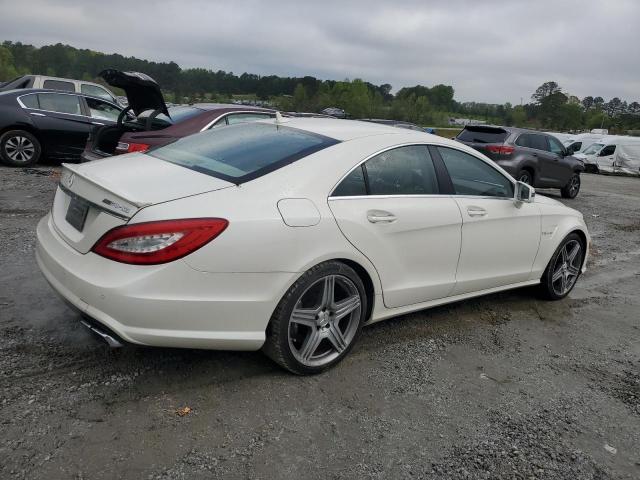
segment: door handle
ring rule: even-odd
[[[480,217],[485,216],[487,215],[487,211],[483,208],[475,206],[468,206],[467,209],[468,215],[471,217]]]
[[[387,211],[375,210],[371,210],[367,212],[367,218],[370,223],[391,223],[397,220],[397,217],[391,213]]]

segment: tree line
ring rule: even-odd
[[[473,102],[459,102],[454,99],[454,87],[446,85],[403,87],[393,95],[391,84],[376,85],[360,79],[339,81],[318,79],[312,76],[297,77],[265,76],[248,73],[237,75],[231,72],[201,68],[182,68],[175,62],[156,62],[115,54],[108,54],[61,44],[36,47],[19,42],[5,41],[0,45],[0,81],[7,81],[20,75],[31,73],[96,81],[98,73],[105,68],[144,72],[154,78],[160,85],[168,101],[183,103],[202,101],[228,101],[233,98],[249,98],[267,101],[285,111],[319,111],[327,107],[343,108],[352,118],[387,118],[434,126],[446,125],[450,117],[465,117],[503,125],[561,130],[576,130],[602,127],[620,131],[640,128],[640,104],[636,101],[628,103],[616,97],[606,102],[601,96],[590,96],[580,99],[564,92],[556,82],[545,82],[533,94],[530,102],[519,106]]]

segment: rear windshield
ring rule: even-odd
[[[508,132],[500,128],[482,127],[472,127],[466,126],[457,137],[458,140],[475,143],[503,143],[508,136]]]
[[[187,137],[153,151],[150,155],[172,163],[238,184],[254,179],[337,143],[335,139],[312,133],[274,124],[254,123],[246,123],[227,126],[222,129],[213,129]]]
[[[152,121],[152,129],[161,129],[176,124],[180,123],[193,117],[203,112],[203,110],[198,108],[187,106],[174,106],[167,108],[170,116],[168,117],[164,114],[157,115]],[[153,110],[148,110],[141,113],[134,122],[139,124],[146,125],[147,118],[153,113]]]

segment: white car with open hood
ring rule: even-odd
[[[279,364],[296,373],[316,373],[338,362],[353,346],[363,325],[416,310],[511,288],[538,284],[549,299],[563,298],[574,286],[586,263],[590,236],[580,213],[551,199],[535,194],[533,188],[518,182],[476,150],[438,136],[365,122],[333,119],[300,118],[278,119],[229,126],[200,133],[143,154],[135,153],[64,168],[51,212],[38,224],[37,261],[44,275],[56,291],[83,314],[83,322],[114,345],[124,342],[155,346],[251,350],[262,349]]]

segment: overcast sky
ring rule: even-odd
[[[160,61],[176,61],[182,68],[195,66],[243,73],[312,76],[324,79],[362,78],[375,84],[390,83],[395,91],[404,86],[444,84],[453,85],[458,101],[527,102],[537,86],[548,80],[556,80],[566,92],[581,97],[589,95],[640,101],[640,0],[421,0],[401,1],[379,0],[354,1],[254,0],[183,0],[179,1],[91,0],[0,0],[0,38],[39,46],[59,42],[78,47]]]

